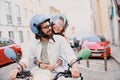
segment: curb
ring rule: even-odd
[[[116,57],[111,56],[111,58],[113,58],[119,65],[120,63],[120,61],[115,58]]]

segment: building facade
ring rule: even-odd
[[[99,34],[100,34],[104,35],[107,39],[111,41],[111,43],[117,45],[115,46],[120,46],[120,31],[119,18],[117,10],[116,3],[117,0],[91,0],[91,7],[93,14],[92,13],[93,24],[93,28],[92,28],[94,33]]]
[[[31,18],[33,15],[41,13],[49,15],[52,13],[53,14],[55,13],[54,11],[52,12],[52,9],[43,1],[45,0],[0,0],[0,37],[10,38],[14,39],[17,43],[21,43],[26,42],[30,40],[34,39],[34,35],[31,31],[29,27],[29,23]],[[58,10],[55,8],[54,8],[54,9]]]

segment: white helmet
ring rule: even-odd
[[[68,26],[68,21],[65,15],[59,14],[56,15],[51,17],[50,19],[50,23],[54,25],[55,24],[57,24],[58,20],[58,19],[62,19],[64,23],[63,29],[65,30]]]

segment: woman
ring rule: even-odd
[[[64,36],[69,43],[69,39],[68,39],[66,35],[65,37],[65,33],[67,26],[68,28],[68,21],[66,17],[67,16],[65,16],[61,14],[57,14],[57,15],[51,17],[50,22],[51,22],[54,34],[63,36],[63,38]]]
[[[65,15],[60,14],[56,14],[58,15],[55,15],[50,18],[50,22],[52,25],[52,29],[54,34],[56,35],[60,35],[63,36],[67,41],[69,45],[70,43],[70,42],[68,38],[65,34],[66,29],[68,26],[68,21]],[[66,63],[68,64],[68,62],[64,59],[61,57],[61,58],[63,65],[63,66],[67,66]]]

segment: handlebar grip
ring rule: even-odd
[[[21,72],[17,74],[16,78],[22,78],[22,80],[25,76],[22,74],[21,73]]]
[[[60,73],[56,75],[53,79],[53,80],[57,80],[59,77],[64,76],[65,78],[69,78],[73,76],[69,73],[60,72]],[[80,76],[80,80],[83,80],[83,77],[81,73],[79,74]]]
[[[18,73],[16,77],[17,78],[22,78],[23,79],[27,77],[31,77],[32,76],[30,71],[22,71]]]
[[[81,80],[83,80],[83,77],[81,73],[80,72],[80,76]]]

